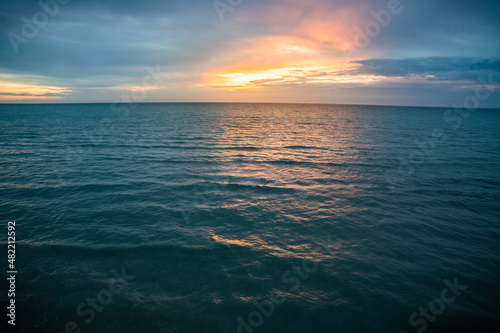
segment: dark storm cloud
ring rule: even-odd
[[[426,76],[432,76],[432,78],[442,80],[464,80],[477,78],[478,73],[486,73],[500,72],[500,58],[478,58],[456,57],[430,57],[426,58],[394,59],[373,59],[354,61],[362,66],[354,72],[358,74],[370,74],[389,77],[405,77],[413,75]]]

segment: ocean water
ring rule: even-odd
[[[12,327],[8,324],[7,223],[16,220],[16,332],[277,332],[498,332],[500,314],[500,110],[477,110],[458,113],[439,108],[288,104],[180,104],[122,104],[0,105],[0,225],[4,262],[1,272],[2,331]]]

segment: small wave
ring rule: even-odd
[[[198,245],[192,245],[188,246],[177,244],[124,244],[118,245],[90,244],[71,244],[51,242],[21,241],[17,241],[17,245],[20,247],[25,247],[38,250],[36,251],[61,251],[65,253],[76,252],[80,254],[85,252],[92,253],[110,252],[135,251],[143,252],[146,251],[170,250],[177,251],[189,251],[208,250],[213,249],[213,245],[206,246]],[[3,243],[8,244],[5,242],[0,242],[0,244]]]
[[[263,148],[251,146],[235,146],[231,147],[218,147],[215,149],[226,150],[231,150],[252,151],[256,151],[263,150]]]
[[[284,146],[284,148],[289,149],[306,150],[329,150],[328,148],[322,147],[310,146],[296,145],[293,145],[289,146]]]

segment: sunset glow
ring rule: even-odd
[[[1,0],[0,17],[0,184],[4,253],[3,326],[5,332],[208,333],[384,333],[497,332],[500,321],[500,245],[500,0]]]
[[[495,12],[486,4],[470,8],[466,5],[434,4],[428,1],[389,1],[291,0],[218,2],[227,4],[222,11],[215,8],[213,1],[139,3],[134,1],[93,3],[74,1],[68,3],[30,38],[26,37],[23,18],[44,10],[35,1],[30,5],[11,2],[4,8],[6,20],[0,20],[6,38],[1,39],[0,56],[0,102],[113,102],[134,93],[143,102],[300,102],[357,104],[438,105],[444,106],[461,99],[465,90],[473,92],[479,77],[499,72],[500,28],[495,19],[487,19]],[[500,97],[487,100],[490,105],[500,105]],[[475,10],[480,20],[469,20],[470,12]],[[494,89],[499,89],[499,83],[487,82]],[[156,79],[150,78],[152,68],[156,73]],[[443,16],[455,18],[444,23]],[[430,94],[435,97],[431,100],[426,97]]]
[[[298,84],[302,85],[309,84],[349,83],[369,84],[381,80],[381,78],[373,75],[347,75],[340,71],[333,71],[328,68],[317,67],[307,68],[294,68],[272,69],[257,71],[247,71],[217,74],[212,83],[213,87],[228,89],[232,91],[243,89],[262,88],[268,85],[275,85]]]
[[[57,99],[59,100],[64,98],[63,96],[69,95],[72,91],[70,89],[62,87],[48,86],[43,86],[34,84],[13,82],[0,81],[0,101],[32,100],[48,100]]]

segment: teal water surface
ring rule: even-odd
[[[5,258],[2,274],[2,330],[7,328],[7,222],[16,220],[16,332],[348,332],[495,332],[500,322],[500,110],[475,110],[465,117],[440,108],[286,104],[171,104],[123,105],[99,104],[21,105],[0,105],[0,220]]]

